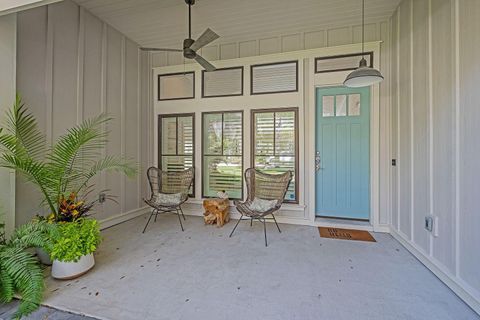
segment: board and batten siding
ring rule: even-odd
[[[96,217],[107,225],[119,222],[123,213],[141,213],[143,206],[141,198],[149,194],[143,173],[149,163],[149,146],[145,144],[147,137],[147,125],[150,101],[147,96],[149,79],[148,56],[139,51],[138,45],[87,11],[71,1],[67,0],[62,2],[25,11],[18,13],[17,88],[27,106],[37,119],[41,130],[46,132],[48,142],[54,141],[69,128],[101,113],[106,112],[115,119],[108,124],[109,141],[104,154],[120,155],[139,164],[139,175],[132,179],[116,174],[103,174],[94,180],[95,190],[92,194],[92,198],[97,197],[100,190],[107,189],[108,193],[118,197],[118,204],[110,201],[96,207]],[[41,211],[39,194],[19,176],[21,183],[17,183],[16,195],[17,213],[17,224],[22,224]]]
[[[10,15],[0,16],[0,68],[1,72],[0,77],[0,115],[4,115],[6,111],[10,109],[15,98],[16,84],[15,86],[16,68],[16,13]],[[14,228],[15,220],[15,172],[12,170],[0,168],[0,190],[3,190],[0,194],[0,223],[4,223],[7,236],[11,234]]]
[[[480,192],[478,161],[480,154],[480,145],[477,134],[480,117],[478,84],[480,80],[480,66],[477,59],[480,53],[480,21],[480,2],[464,0],[403,0],[391,19],[391,37],[392,41],[391,62],[391,125],[392,129],[391,144],[392,159],[397,159],[397,166],[392,168],[391,200],[392,210],[392,233],[473,308],[480,313],[480,257],[478,246],[480,239],[478,228],[480,221],[478,196]],[[431,233],[424,228],[425,216],[434,216],[438,234]]]

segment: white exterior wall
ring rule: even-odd
[[[0,114],[3,116],[7,110],[11,108],[15,100],[16,82],[15,83],[16,71],[16,14],[0,16],[0,71]],[[5,222],[7,235],[11,233],[14,227],[15,221],[15,175],[14,171],[0,168],[0,221]]]
[[[119,204],[110,201],[96,207],[96,218],[104,222],[105,226],[121,221],[126,212],[133,216],[144,212],[142,198],[147,192],[143,173],[148,162],[148,151],[144,143],[147,135],[146,126],[141,124],[146,121],[148,109],[147,92],[141,89],[149,72],[144,68],[148,58],[138,50],[137,44],[71,1],[67,0],[62,2],[25,11],[18,13],[18,58],[17,87],[30,111],[34,113],[42,130],[46,132],[48,141],[53,141],[69,128],[85,119],[95,116],[102,112],[106,112],[114,118],[109,126],[110,134],[106,154],[120,155],[137,162],[141,165],[138,177],[129,179],[119,174],[104,174],[94,182],[97,191],[107,189],[109,193],[118,197]],[[16,196],[17,208],[17,225],[26,222],[34,215],[41,212],[38,193],[32,192],[33,187],[25,183],[18,183]]]
[[[478,84],[480,80],[480,66],[478,59],[480,52],[480,38],[479,31],[480,2],[465,0],[403,0],[391,20],[392,28],[392,76],[390,80],[392,91],[392,157],[398,160],[397,167],[392,167],[392,233],[479,313],[480,311],[480,254],[478,250],[480,235],[477,231],[480,221],[478,199],[480,192],[478,161],[480,154],[480,144],[477,135],[480,117]],[[435,216],[437,235],[424,229],[424,220],[427,215]]]

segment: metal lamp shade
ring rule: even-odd
[[[377,70],[373,68],[367,66],[367,61],[363,57],[360,63],[359,68],[351,72],[344,81],[344,85],[347,87],[351,87],[355,88],[358,87],[362,87],[369,86],[381,82],[384,78],[381,73]]]

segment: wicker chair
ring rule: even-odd
[[[230,235],[231,238],[240,221],[245,220],[250,220],[251,227],[254,219],[255,219],[263,223],[265,240],[265,246],[268,246],[267,242],[266,227],[266,219],[273,219],[279,232],[281,231],[275,218],[274,213],[279,210],[282,204],[289,185],[292,179],[292,172],[288,171],[282,174],[269,174],[263,173],[253,168],[250,168],[245,171],[245,178],[247,186],[247,200],[243,202],[239,201],[234,201],[235,206],[241,215]],[[252,204],[255,198],[266,200],[275,200],[276,202],[274,206],[263,212],[252,210]],[[273,218],[267,218],[270,214]],[[245,215],[247,218],[243,219]]]
[[[190,168],[183,171],[175,172],[171,172],[163,171],[155,167],[150,167],[147,171],[147,175],[151,190],[151,194],[149,199],[144,199],[145,203],[153,208],[152,212],[142,233],[144,233],[153,215],[155,215],[155,223],[158,214],[170,212],[175,213],[178,215],[179,220],[182,231],[184,231],[183,225],[180,217],[180,213],[182,214],[184,221],[185,219],[181,205],[187,201],[189,192],[193,181],[194,173],[194,169]],[[170,202],[161,202],[157,201],[157,196],[162,194],[165,195],[178,195],[178,197]]]

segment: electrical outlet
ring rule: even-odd
[[[99,196],[98,200],[100,204],[101,203],[104,203],[106,200],[106,194],[104,193],[100,193]]]
[[[424,226],[427,231],[432,232],[433,230],[434,221],[433,217],[429,216],[426,216],[425,219],[425,224]]]

